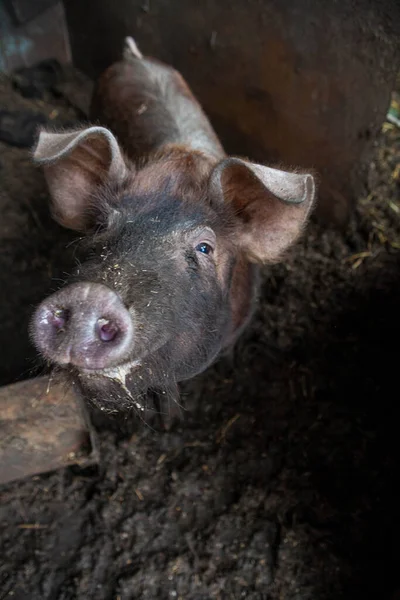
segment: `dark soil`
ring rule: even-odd
[[[400,258],[400,196],[396,170],[400,160],[400,134],[394,127],[386,127],[377,146],[377,156],[370,168],[369,197],[359,199],[357,211],[345,232],[335,232],[313,222],[285,263],[265,270],[259,308],[255,319],[233,353],[183,388],[184,421],[173,430],[161,433],[139,423],[132,435],[124,436],[103,425],[99,430],[101,468],[72,467],[1,488],[0,599],[29,600],[229,599],[276,600],[390,599],[399,584],[400,436],[399,432]],[[72,236],[50,220],[44,176],[32,166],[28,149],[0,142],[0,243],[1,345],[0,384],[33,375],[38,360],[29,342],[27,326],[33,306],[60,283],[73,262]],[[21,96],[26,86],[13,88],[9,80],[0,81],[0,109],[44,115],[53,124],[68,124],[84,115],[70,104],[75,86],[42,88],[29,99]]]

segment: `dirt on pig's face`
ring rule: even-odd
[[[275,262],[302,231],[314,201],[314,178],[308,174],[289,173],[234,158],[216,159],[184,147],[171,146],[135,165],[125,158],[113,134],[104,128],[92,127],[83,130],[60,134],[42,133],[35,154],[36,160],[43,164],[52,199],[53,214],[60,223],[85,235],[80,246],[79,267],[66,286],[42,302],[35,312],[32,322],[32,338],[37,348],[47,360],[79,378],[88,399],[110,413],[129,409],[144,410],[148,390],[159,391],[166,399],[177,398],[177,382],[196,375],[210,365],[224,347],[236,339],[251,315],[256,283],[256,263]]]
[[[161,192],[148,196],[124,196],[117,202],[118,210],[106,202],[101,220],[96,224],[97,232],[85,240],[81,252],[86,256],[71,282],[87,282],[101,284],[116,292],[127,309],[134,324],[133,339],[125,354],[119,357],[115,364],[99,369],[88,369],[75,366],[83,385],[90,391],[89,396],[110,410],[132,405],[139,409],[146,401],[144,395],[149,388],[160,390],[169,396],[176,392],[176,382],[193,376],[206,368],[220,352],[232,329],[232,317],[230,301],[230,277],[234,262],[233,245],[230,241],[229,222],[205,205]]]
[[[253,268],[245,261],[241,263],[235,243],[233,214],[223,203],[211,200],[208,193],[208,180],[213,165],[200,154],[192,156],[179,149],[174,149],[138,167],[131,166],[122,181],[108,181],[106,185],[98,188],[89,203],[79,207],[76,218],[84,220],[84,235],[77,247],[78,267],[64,288],[43,302],[36,311],[32,329],[34,342],[48,360],[77,378],[84,389],[85,397],[104,411],[115,412],[132,409],[140,412],[152,402],[146,393],[153,390],[165,399],[163,411],[178,397],[177,382],[194,376],[209,366],[249,317],[253,299]],[[97,338],[103,333],[97,325],[102,319],[105,323],[110,338],[94,342],[86,330],[90,329]],[[243,278],[240,295],[231,295],[234,270]],[[56,218],[67,225],[65,203],[55,206]],[[116,295],[121,302],[111,308],[107,289]],[[121,333],[130,340],[121,343]]]

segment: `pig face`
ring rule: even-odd
[[[48,298],[37,308],[32,321],[32,340],[46,359],[79,378],[88,398],[105,410],[112,412],[128,408],[144,410],[147,390],[158,390],[169,399],[176,396],[176,383],[203,371],[239,333],[250,315],[254,290],[255,262],[275,262],[300,233],[310,211],[314,197],[313,176],[287,173],[236,159],[211,160],[207,156],[179,147],[171,147],[138,166],[130,163],[123,155],[114,136],[106,128],[92,127],[82,131],[59,134],[42,133],[35,154],[37,161],[43,164],[53,201],[54,215],[60,223],[86,234],[81,248],[82,261],[66,286]]]

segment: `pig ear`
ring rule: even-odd
[[[56,220],[66,227],[80,231],[87,227],[94,196],[97,189],[106,182],[117,183],[123,179],[128,171],[116,138],[108,129],[101,127],[90,127],[82,130],[63,133],[54,133],[41,131],[33,156],[35,162],[44,166],[45,175],[53,202],[53,213]]]
[[[292,173],[270,168],[235,158],[229,158],[222,161],[215,167],[210,183],[212,196],[232,205],[235,216],[239,221],[238,240],[249,259],[261,262],[275,262],[300,234],[306,222],[314,203],[315,195],[315,183],[312,175]]]

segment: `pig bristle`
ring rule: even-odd
[[[123,54],[124,58],[128,60],[133,56],[139,59],[143,59],[143,56],[138,47],[135,41],[132,37],[128,36],[125,39],[125,45]]]

